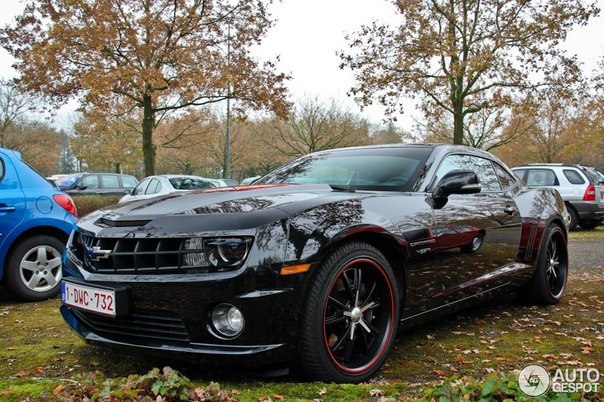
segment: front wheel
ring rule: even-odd
[[[564,293],[568,276],[568,257],[567,242],[564,233],[560,227],[556,225],[550,225],[545,231],[535,271],[532,279],[528,286],[524,289],[524,294],[533,301],[539,304],[555,304],[560,301]]]
[[[298,356],[303,370],[312,379],[326,381],[358,383],[370,379],[383,363],[394,341],[398,320],[398,311],[399,299],[396,279],[388,261],[377,249],[367,243],[351,242],[333,251],[319,267],[311,280],[304,304],[300,324],[300,335],[298,345]]]
[[[27,301],[39,301],[53,297],[59,292],[62,275],[61,269],[62,267],[61,254],[65,247],[64,243],[52,236],[33,236],[20,243],[13,251],[8,259],[6,283],[8,290],[16,296]]]

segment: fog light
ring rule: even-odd
[[[226,338],[233,338],[237,336],[242,332],[245,322],[243,315],[238,308],[230,304],[223,303],[218,305],[212,310],[211,317],[213,329],[218,333],[214,335],[219,335]]]

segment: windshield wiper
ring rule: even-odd
[[[330,184],[329,185],[333,190],[338,191],[344,191],[348,192],[355,193],[356,191],[355,187],[351,186],[342,185]]]

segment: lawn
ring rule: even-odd
[[[434,390],[445,380],[457,387],[470,387],[477,378],[477,395],[491,384],[488,378],[506,381],[527,364],[538,363],[550,370],[557,368],[604,368],[604,297],[603,274],[601,269],[579,269],[572,272],[566,296],[560,305],[540,307],[523,304],[513,295],[502,297],[431,324],[423,325],[399,334],[393,352],[376,378],[370,383],[361,385],[308,383],[294,376],[288,376],[268,379],[252,373],[214,372],[177,362],[86,344],[67,327],[60,316],[58,299],[37,303],[18,303],[0,287],[0,401],[47,400],[59,399],[78,400],[82,386],[86,382],[109,392],[112,386],[105,378],[128,383],[120,385],[121,400],[134,380],[124,380],[130,374],[144,374],[156,367],[172,366],[192,381],[192,388],[203,387],[205,399],[254,401],[283,400],[319,400],[330,401],[408,399],[422,398],[425,392],[432,392],[430,398],[439,393]],[[80,378],[77,373],[98,373],[87,380]],[[211,381],[219,382],[221,389],[237,392],[217,392],[217,384],[208,387]],[[574,232],[570,237],[583,236],[584,232]],[[598,230],[594,236],[601,236],[604,231]],[[604,397],[603,392],[592,400]],[[178,381],[186,381],[185,377],[178,377]],[[445,394],[451,388],[443,387]]]

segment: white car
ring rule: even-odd
[[[191,190],[216,188],[225,186],[222,182],[218,180],[188,175],[157,175],[155,176],[150,176],[141,181],[132,191],[131,193],[127,194],[120,199],[118,203],[123,203],[138,200],[146,199],[177,192],[183,192]]]

